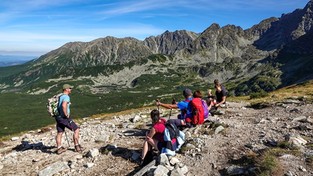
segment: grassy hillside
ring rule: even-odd
[[[285,99],[291,98],[294,99],[300,99],[304,100],[308,103],[313,103],[313,81],[311,80],[312,81],[307,81],[305,82],[284,87],[268,93],[264,92],[260,92],[255,94],[250,94],[252,95],[248,96],[230,97],[229,99],[232,101],[246,101],[252,103],[250,104],[265,103],[273,103],[281,101]]]
[[[173,98],[180,100],[183,98],[181,94],[182,90],[186,87],[190,88],[193,90],[200,89],[205,95],[208,88],[208,84],[200,80],[196,79],[196,75],[184,74],[172,74],[171,76],[158,74],[156,75],[143,75],[137,78],[134,84],[134,88],[128,89],[113,89],[110,93],[104,94],[95,94],[87,93],[79,89],[74,89],[71,98],[72,103],[71,107],[72,117],[77,119],[78,118],[88,117],[97,114],[110,113],[139,108],[145,106],[153,106],[155,99],[162,99],[162,101],[170,103]],[[49,92],[55,92],[41,95],[31,95],[24,93],[0,93],[0,138],[6,136],[26,131],[37,129],[55,123],[53,118],[50,118],[46,110],[47,99],[60,90],[55,87]],[[307,96],[306,99],[312,99],[313,81],[303,83],[283,88],[273,92],[252,96],[233,97],[229,97],[229,101],[249,101],[253,103],[276,101],[289,97],[296,97]],[[225,85],[230,90],[234,86],[230,83]],[[181,82],[183,77],[185,81]]]
[[[165,102],[171,102],[172,98],[179,100],[182,99],[181,93],[185,86],[194,90],[197,89],[206,89],[206,85],[199,80],[195,79],[194,75],[186,75],[182,74],[169,76],[162,74],[155,75],[143,75],[137,78],[133,88],[125,89],[119,89],[112,87],[111,93],[99,94],[86,93],[86,91],[79,88],[78,89],[79,82],[72,82],[76,89],[74,87],[71,97],[71,110],[73,118],[82,118],[97,114],[117,112],[129,109],[140,108],[140,107],[154,105],[155,99],[161,99]],[[46,110],[47,99],[53,95],[60,91],[58,87],[54,87],[49,91],[50,93],[38,95],[30,95],[26,93],[0,93],[0,138],[4,136],[10,135],[21,132],[37,129],[55,123],[53,118],[50,118]],[[46,87],[48,86],[39,84],[34,87]],[[181,77],[184,77],[185,82],[181,82]],[[192,82],[188,82],[188,80],[195,80]],[[178,85],[185,85],[183,86],[176,86]]]

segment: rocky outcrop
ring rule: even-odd
[[[133,38],[125,38],[105,37],[89,42],[74,42],[68,43],[58,49],[48,53],[40,57],[37,61],[37,65],[45,63],[54,64],[60,63],[74,67],[89,67],[103,65],[124,64],[128,62],[133,61],[139,60],[147,57],[152,54],[149,48],[144,45],[143,46],[143,42]]]
[[[305,8],[303,9],[298,9],[291,13],[285,14],[282,15],[279,20],[271,22],[271,27],[264,33],[260,37],[260,39],[255,42],[255,45],[259,48],[263,50],[272,50],[279,49],[283,48],[283,46],[294,40],[295,40],[304,35],[309,31],[311,30],[312,26],[313,16],[313,12],[312,1],[309,1]]]
[[[144,44],[149,47],[154,54],[159,54],[172,55],[181,50],[186,49],[192,48],[194,40],[199,36],[195,33],[190,31],[183,30],[179,30],[181,31],[177,31],[171,32],[167,31],[160,35],[155,37],[154,36],[146,38],[144,41]]]

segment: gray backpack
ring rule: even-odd
[[[60,96],[64,94],[62,93],[58,93],[60,94],[55,95],[52,97],[48,99],[47,106],[47,110],[49,114],[51,117],[55,117],[59,115],[58,107]]]

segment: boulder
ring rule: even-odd
[[[58,162],[54,163],[50,165],[43,169],[44,170],[39,171],[38,176],[51,176],[64,170],[69,169],[69,165],[68,167],[67,163],[63,162]]]

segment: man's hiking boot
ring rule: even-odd
[[[59,155],[59,154],[64,153],[67,149],[63,147],[59,147],[61,148],[57,149],[56,153]]]
[[[83,150],[84,152],[85,147],[84,149],[80,144],[75,146],[75,151],[81,153]]]

